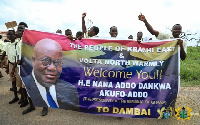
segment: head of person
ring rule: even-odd
[[[18,26],[16,34],[18,38],[19,36],[21,38],[26,27],[27,29],[28,27],[28,25],[24,22],[20,22]]]
[[[78,31],[76,34],[76,38],[79,40],[81,40],[83,36],[81,31]]]
[[[140,30],[137,34],[137,40],[142,40],[143,34]]]
[[[182,32],[182,26],[179,24],[175,24],[172,28],[172,34],[174,38],[179,38],[179,37]]]
[[[99,32],[99,28],[95,26],[91,27],[88,31],[88,36],[92,37],[98,34]]]
[[[7,35],[7,39],[12,42],[14,42],[16,38],[15,31],[13,30],[8,30]]]
[[[59,78],[62,71],[62,48],[59,43],[51,39],[43,39],[39,41],[38,41],[35,46],[34,49],[34,54],[32,58],[32,62],[33,70],[36,80],[43,86],[46,87],[50,87],[51,85],[55,85],[56,83]]]
[[[118,33],[117,27],[116,26],[112,26],[111,28],[110,26],[110,32],[109,32],[111,37],[117,37]]]
[[[62,30],[59,29],[55,32],[61,34],[62,34]]]
[[[133,36],[131,35],[129,35],[128,39],[133,39]]]
[[[66,29],[68,30],[65,30],[65,35],[67,36],[72,35],[72,31],[70,29]]]

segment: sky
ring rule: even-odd
[[[92,20],[93,24],[91,25],[99,27],[100,31],[98,35],[100,37],[110,37],[109,30],[111,26],[117,26],[118,30],[118,38],[128,38],[129,35],[133,35],[134,39],[136,39],[136,35],[138,31],[142,31],[144,37],[150,37],[156,39],[147,30],[143,22],[138,20],[138,16],[141,12],[153,27],[155,29],[161,32],[171,33],[170,32],[171,27],[175,24],[181,24],[183,28],[183,32],[192,33],[192,34],[196,33],[198,34],[189,36],[190,37],[200,38],[200,14],[199,16],[200,8],[200,0],[145,0],[82,0],[16,0],[1,0],[0,5],[0,31],[4,31],[8,30],[5,25],[6,22],[17,21],[17,23],[22,22],[27,22],[29,29],[54,33],[57,29],[61,29],[64,35],[64,30],[68,29],[72,30],[73,35],[75,35],[77,31],[82,31],[81,21],[83,12],[87,13],[85,20],[87,24],[85,25],[89,27],[88,19]],[[191,40],[193,41],[188,41],[188,45],[192,46],[196,45],[196,40]]]

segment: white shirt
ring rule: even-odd
[[[17,63],[17,60],[21,60],[21,50],[22,40],[18,39],[18,42],[16,46],[16,54],[15,58],[17,59],[15,59]],[[17,65],[17,66],[19,70],[18,69],[18,74],[20,74],[20,65]]]
[[[16,46],[16,60],[21,60],[21,50],[22,40],[18,39],[18,42]]]
[[[46,103],[48,106],[49,107],[50,107],[49,103],[48,103],[46,95],[47,95],[47,93],[45,87],[44,87],[39,83],[38,83],[36,79],[33,71],[32,70],[32,75],[36,84],[37,88],[39,89],[40,95],[41,95],[43,99]],[[56,94],[55,85],[52,85],[49,89],[50,94],[58,107],[59,108],[58,102],[57,101]]]
[[[5,44],[2,40],[1,38],[0,41],[0,52],[1,50],[0,54],[1,56],[4,51],[3,49]]]
[[[174,38],[172,34],[170,35],[165,33],[159,32],[158,36],[156,38],[160,40],[169,39],[180,39],[182,38]],[[183,47],[186,54],[187,52],[187,42],[186,41],[182,39],[183,40]]]
[[[4,47],[4,51],[6,51],[6,55],[8,56],[8,60],[12,63],[15,63],[16,59],[15,61],[16,52],[15,45],[17,41],[16,41],[12,43],[11,42],[7,42]]]

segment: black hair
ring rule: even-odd
[[[2,35],[0,35],[0,40],[2,37]]]
[[[112,28],[116,28],[117,30],[117,27],[116,26],[112,26],[111,28],[110,26],[110,32]]]
[[[15,34],[15,30],[8,30],[7,34],[9,32],[13,32],[13,34]]]
[[[68,29],[66,30],[65,31],[65,32],[70,31],[72,30]]]
[[[99,28],[95,26],[93,26],[93,30],[94,30],[96,36],[99,32]]]
[[[28,27],[28,25],[24,22],[20,22],[19,25],[24,25],[27,29]]]
[[[82,32],[80,31],[79,30],[76,34],[76,37],[78,37],[82,36]]]
[[[137,33],[137,34],[140,33],[144,34],[142,33],[144,32],[140,31],[138,32]]]
[[[66,31],[65,29],[65,34],[66,36],[71,35],[72,35],[72,31],[69,29],[67,29]],[[68,34],[66,32],[71,32],[71,34],[68,33]]]
[[[181,28],[183,27],[179,24],[175,24],[172,28],[172,29],[176,26],[180,26]]]

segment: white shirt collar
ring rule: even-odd
[[[41,95],[43,99],[46,103],[48,106],[49,107],[50,107],[49,103],[48,103],[46,95],[47,93],[45,87],[44,87],[39,83],[38,82],[35,77],[34,72],[34,70],[32,70],[32,75],[38,89],[39,89],[40,95]],[[56,92],[55,85],[52,85],[49,89],[50,94],[57,105],[59,107],[56,96]]]

